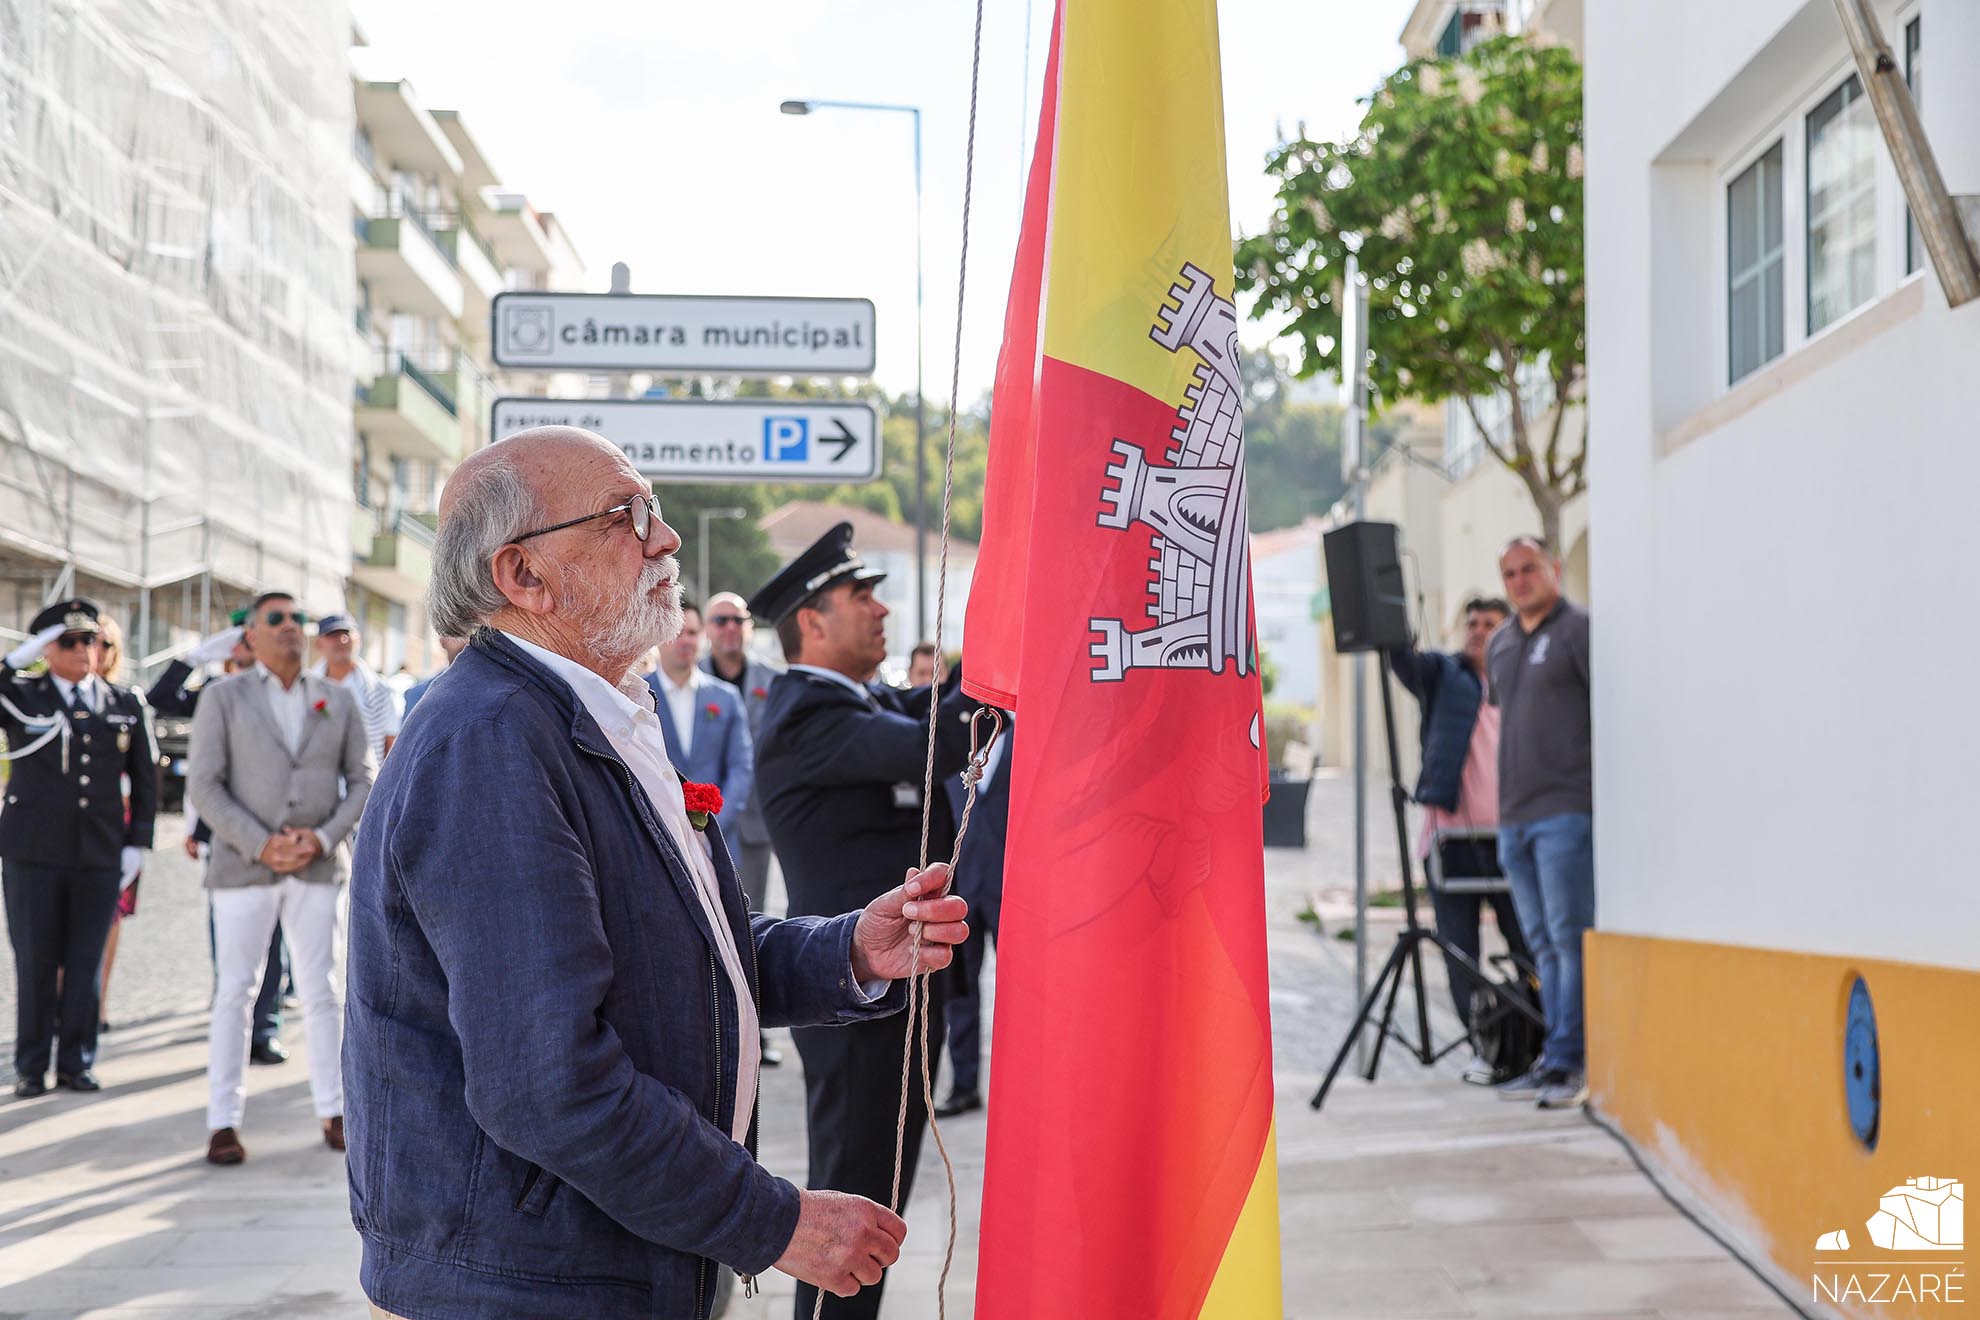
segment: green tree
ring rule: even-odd
[[[677,484],[657,482],[653,485],[666,521],[681,536],[683,544],[678,556],[691,597],[700,603],[716,591],[734,591],[746,596],[769,580],[779,565],[760,526],[761,518],[774,507],[764,486],[720,484]],[[702,531],[698,514],[707,508],[747,508],[748,516],[743,519],[712,519],[708,521],[709,583],[698,582],[701,546],[696,542]]]
[[[1243,350],[1240,365],[1243,393],[1248,510],[1251,529],[1260,532],[1294,525],[1332,506],[1345,492],[1340,453],[1342,411],[1337,405],[1294,402],[1286,366],[1269,350]]]
[[[1259,294],[1252,315],[1286,314],[1301,349],[1300,374],[1339,370],[1343,262],[1353,252],[1369,282],[1371,385],[1382,400],[1457,398],[1479,424],[1476,400],[1498,393],[1510,400],[1507,434],[1500,438],[1478,424],[1493,455],[1525,483],[1550,542],[1558,547],[1560,506],[1585,488],[1586,433],[1563,435],[1569,409],[1552,401],[1581,402],[1585,381],[1581,70],[1568,50],[1503,36],[1456,57],[1415,61],[1392,74],[1374,94],[1355,138],[1340,144],[1314,142],[1302,133],[1270,154],[1266,172],[1279,180],[1279,208],[1267,231],[1237,245],[1238,286]],[[1551,387],[1536,407],[1536,379]]]

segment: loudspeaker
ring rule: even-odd
[[[1412,644],[1396,525],[1385,522],[1356,521],[1324,534],[1323,543],[1337,653],[1352,653]]]

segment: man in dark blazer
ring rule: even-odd
[[[709,646],[699,668],[731,688],[744,703],[752,743],[759,736],[762,713],[772,683],[782,670],[761,660],[751,652],[755,623],[746,601],[734,592],[722,592],[708,598],[705,622]],[[768,875],[773,852],[758,793],[751,793],[732,829],[724,827],[735,852],[742,883],[752,910],[768,911]]]
[[[885,574],[867,567],[851,547],[852,526],[842,522],[796,559],[751,599],[753,614],[776,623],[790,669],[770,685],[757,752],[757,788],[786,883],[792,915],[833,913],[866,904],[919,861],[929,702],[938,696],[930,686],[904,692],[870,682],[887,651],[883,623],[889,611],[872,593]],[[853,1192],[885,1203],[891,1191],[907,1019],[905,1015],[848,1026],[794,1030],[806,1081],[810,1187]],[[960,772],[968,753],[968,715],[976,705],[960,692],[958,672],[940,696],[929,860],[947,860],[955,825],[939,781]],[[927,1110],[918,1084],[910,1087],[901,1189],[903,1209],[910,1190]],[[850,1299],[826,1298],[825,1315],[836,1317],[877,1317],[882,1289],[872,1286]],[[928,1041],[938,1063],[941,1046],[941,999],[936,997]],[[795,1307],[799,1320],[811,1316],[814,1292],[801,1284]]]
[[[0,808],[0,877],[17,975],[16,1096],[43,1095],[52,1051],[58,1086],[87,1093],[101,1088],[93,1073],[100,1009],[96,977],[121,888],[135,879],[152,841],[159,793],[157,756],[142,697],[132,689],[106,682],[92,672],[99,634],[99,606],[74,598],[45,608],[30,622],[30,637],[0,661],[0,728],[6,735],[10,768],[4,808]],[[43,657],[48,665],[40,675],[19,672]],[[127,774],[130,783],[128,819],[119,780]],[[56,983],[61,968],[66,969],[57,1005]]]
[[[718,1310],[718,1267],[753,1277],[770,1267],[845,1294],[875,1283],[897,1256],[906,1225],[880,1203],[841,1193],[801,1190],[755,1161],[758,1025],[862,1020],[901,1009],[917,927],[930,965],[943,966],[968,932],[960,897],[933,897],[947,870],[875,879],[891,890],[856,912],[779,921],[745,911],[719,823],[691,805],[664,749],[651,694],[631,666],[677,627],[678,536],[665,524],[646,478],[603,436],[562,427],[530,429],[474,454],[450,477],[442,501],[429,602],[437,632],[473,638],[387,760],[360,831],[351,905],[347,1080],[351,1208],[364,1248],[359,1283],[377,1311],[411,1320],[490,1316],[705,1320]]]
[[[944,1119],[981,1109],[980,1070],[981,1003],[978,990],[988,946],[996,941],[999,926],[1009,811],[1009,786],[1012,761],[1011,738],[1007,722],[1005,734],[989,747],[963,843],[954,865],[956,890],[971,906],[974,934],[959,950],[948,979],[949,995],[945,1013],[952,1078],[949,1097],[937,1106],[936,1116]],[[961,822],[968,788],[959,774],[942,782],[953,816]]]

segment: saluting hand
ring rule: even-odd
[[[949,867],[944,863],[936,863],[923,870],[910,870],[903,885],[876,898],[861,912],[852,941],[852,968],[859,981],[904,979],[916,970],[914,944],[917,927],[921,943],[918,970],[929,971],[948,966],[954,955],[953,947],[968,939],[967,903],[958,894],[922,899],[922,894],[938,895],[948,879]]]
[[[16,670],[24,668],[40,658],[50,644],[63,635],[67,626],[59,622],[43,628],[11,651],[5,658],[6,665]]]

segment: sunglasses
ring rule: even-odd
[[[68,634],[61,637],[57,640],[56,645],[59,649],[66,650],[101,645],[100,637],[92,632],[85,634]]]
[[[299,626],[306,626],[311,620],[310,613],[300,610],[267,610],[262,617],[263,623],[269,627],[278,627],[287,622],[293,622]]]
[[[711,627],[739,626],[749,621],[747,616],[733,615],[715,615],[708,618],[707,623]]]
[[[537,537],[624,512],[629,513],[631,526],[636,538],[643,543],[650,543],[650,536],[663,524],[658,499],[651,495],[641,495],[602,511],[524,533],[514,538],[512,545]]]

